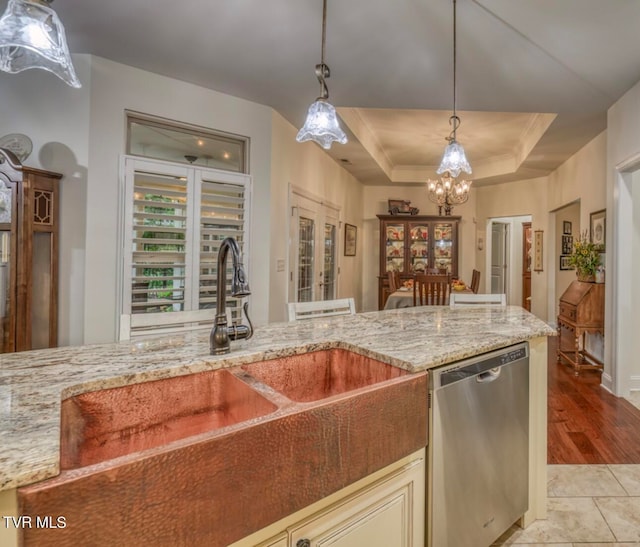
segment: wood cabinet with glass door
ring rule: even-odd
[[[0,304],[2,353],[52,347],[57,346],[58,242],[58,195],[60,174],[23,166],[12,152],[0,149]]]
[[[398,271],[401,281],[412,278],[416,273],[424,273],[431,268],[445,271],[452,276],[458,276],[458,224],[461,217],[423,216],[378,215],[380,223],[380,263],[378,279],[379,291],[379,309],[383,309],[389,292],[387,271]]]

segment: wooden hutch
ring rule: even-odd
[[[445,269],[454,277],[458,275],[458,225],[461,217],[447,216],[435,216],[399,215],[377,215],[380,221],[379,274],[379,310],[383,308],[389,293],[387,271],[399,271],[401,280],[411,279],[415,274],[434,268]]]
[[[561,363],[562,357],[573,366],[576,376],[583,369],[590,369],[603,370],[603,362],[586,351],[585,344],[585,333],[600,333],[604,336],[604,300],[605,284],[576,281],[572,282],[560,298],[559,305],[559,314],[557,320],[558,340],[557,361]]]
[[[12,152],[0,148],[0,333],[1,353],[53,347],[57,345],[58,243],[59,180],[63,175],[23,166]]]

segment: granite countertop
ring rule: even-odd
[[[231,353],[223,356],[209,356],[208,328],[182,334],[144,337],[128,342],[51,349],[0,355],[0,491],[36,482],[59,474],[60,400],[80,393],[241,364],[335,347],[352,350],[413,372],[422,371],[525,340],[556,334],[552,328],[520,307],[477,307],[473,308],[421,307],[357,314],[353,316],[336,316],[290,323],[273,323],[258,328],[250,340],[231,343]]]

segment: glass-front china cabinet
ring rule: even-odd
[[[461,217],[382,215],[378,215],[380,222],[380,259],[379,282],[379,308],[382,309],[389,293],[387,271],[398,271],[402,280],[409,279],[417,273],[424,273],[437,270],[458,276],[458,224]]]

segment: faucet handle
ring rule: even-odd
[[[229,339],[233,340],[244,339],[249,339],[253,334],[253,327],[250,318],[248,314],[248,302],[245,302],[243,309],[248,322],[248,326],[243,324],[239,324],[235,322],[227,328],[228,334]]]

